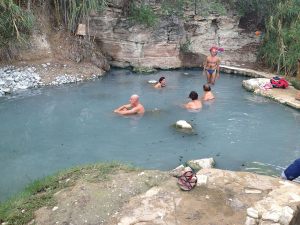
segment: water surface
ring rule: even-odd
[[[56,87],[48,87],[27,91],[0,99],[0,201],[23,188],[27,184],[36,179],[68,167],[90,163],[117,160],[145,168],[170,170],[186,160],[207,157],[214,157],[218,168],[234,170],[241,170],[246,163],[257,162],[269,164],[277,168],[284,167],[299,156],[300,144],[300,113],[296,110],[252,94],[242,88],[241,83],[245,77],[222,74],[213,89],[217,100],[205,104],[200,112],[189,112],[180,106],[188,100],[187,96],[192,89],[201,94],[205,79],[198,70],[161,71],[152,75],[138,75],[126,70],[113,70],[105,76],[94,81]],[[143,117],[134,116],[124,117],[112,114],[113,109],[127,102],[132,93],[139,94],[147,111]],[[191,122],[196,131],[191,135],[177,132],[170,125],[181,119]],[[167,87],[161,90],[154,89],[146,81],[154,79],[158,80],[160,76],[166,76]]]

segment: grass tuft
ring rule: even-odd
[[[112,162],[110,163],[105,163],[88,165],[81,167],[76,167],[59,172],[51,176],[36,180],[26,187],[24,191],[0,204],[0,223],[5,222],[8,224],[21,225],[26,224],[33,220],[35,210],[45,206],[52,207],[57,203],[53,197],[55,193],[67,187],[73,186],[77,180],[82,179],[92,182],[101,181],[109,179],[109,175],[121,170],[128,171],[137,171],[138,169],[130,165],[125,165],[118,162]]]

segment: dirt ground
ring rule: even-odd
[[[243,224],[246,216],[245,211],[248,206],[244,203],[235,200],[233,193],[229,190],[221,190],[217,188],[213,189],[205,187],[197,187],[188,192],[181,191],[177,184],[176,178],[170,176],[165,172],[155,171],[129,172],[120,172],[111,176],[109,180],[98,182],[89,182],[85,180],[77,181],[75,186],[61,191],[55,194],[57,205],[52,208],[44,207],[36,211],[34,220],[30,224],[42,225],[49,224],[71,224],[75,225],[86,224],[92,225],[101,224],[109,224],[128,225],[132,224],[147,225],[161,224],[212,225],[235,225]]]

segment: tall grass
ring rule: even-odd
[[[98,12],[102,10],[106,7],[108,1],[104,0],[53,0],[55,16],[58,24],[62,24],[61,23],[65,24],[70,31],[73,32],[76,30],[78,23],[87,23],[88,25],[89,20],[89,16],[91,12]]]
[[[11,0],[0,0],[0,48],[8,46],[11,43],[15,41],[24,42],[30,33],[34,23],[34,17],[32,13],[28,11],[22,9]]]
[[[139,170],[129,165],[124,165],[117,162],[113,162],[111,163],[107,163],[95,164],[82,167],[75,167],[48,177],[35,181],[25,188],[23,192],[1,204],[0,205],[0,223],[5,222],[8,224],[20,225],[27,224],[34,218],[34,212],[38,209],[44,206],[54,206],[56,202],[53,196],[55,193],[62,189],[75,185],[76,181],[83,179],[89,182],[98,182],[108,180],[110,175],[120,170],[129,171],[136,171]]]
[[[296,75],[297,69],[297,63],[300,58],[300,0],[281,0],[275,7],[270,14],[265,24],[266,29],[264,39],[260,50],[259,57],[268,65],[274,69],[279,73],[287,75]]]

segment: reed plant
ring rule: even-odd
[[[289,76],[296,75],[297,71],[297,63],[300,58],[300,0],[281,0],[275,7],[270,14],[265,24],[265,34],[261,48],[259,54],[259,58],[263,60],[266,64],[276,70],[277,70],[277,73],[281,73]]]
[[[0,17],[0,49],[7,46],[14,41],[25,42],[33,27],[34,22],[34,18],[33,14],[29,11],[24,10],[15,4],[13,0],[0,0],[0,12],[1,10]]]
[[[106,7],[107,3],[107,0],[53,0],[55,16],[58,24],[65,24],[68,29],[72,32],[76,32],[75,31],[77,27],[78,23],[89,23],[89,17],[91,12],[98,12],[102,10]]]

